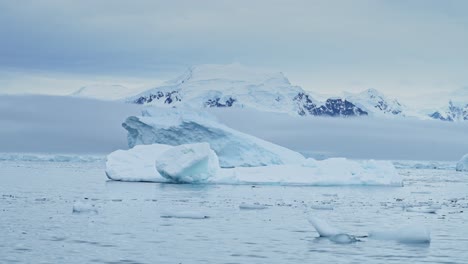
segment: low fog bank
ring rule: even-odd
[[[361,118],[326,118],[293,116],[282,114],[267,113],[244,109],[212,109],[209,111],[217,116],[219,120],[231,127],[303,153],[307,156],[319,157],[326,157],[341,156],[359,159],[399,159],[422,160],[458,160],[463,155],[468,153],[468,123],[452,123],[433,120],[387,119],[377,119],[369,117]]]
[[[308,156],[321,157],[341,156],[353,158],[432,160],[457,160],[468,151],[468,124],[447,123],[439,121],[401,120],[365,118],[330,118],[302,117],[271,113],[267,113],[244,109],[209,109],[219,120],[231,127],[303,153]],[[120,124],[130,115],[140,115],[142,106],[70,97],[29,95],[27,96],[0,96],[0,152],[38,152],[61,153],[108,153],[117,149],[127,149],[127,134]]]
[[[107,153],[119,149],[127,149],[126,131],[120,126],[128,115],[137,115],[142,111],[140,106],[114,102],[107,102],[89,99],[57,96],[24,95],[22,96],[0,96],[0,152],[41,152],[64,153]]]

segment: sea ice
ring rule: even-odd
[[[156,168],[160,175],[173,182],[182,183],[192,183],[203,182],[210,178],[216,177],[217,171],[220,169],[219,165],[218,158],[208,143],[197,143],[193,144],[187,144],[173,147],[161,154],[156,160]]]
[[[72,211],[74,213],[92,213],[97,214],[98,212],[97,208],[93,205],[85,202],[78,201],[74,203]]]
[[[128,143],[130,147],[142,144],[152,144],[156,143],[176,146],[177,145],[195,143],[207,142],[217,155],[221,167],[240,167],[273,165],[286,164],[302,164],[305,159],[302,155],[296,152],[280,146],[243,133],[230,128],[220,123],[212,116],[206,113],[188,109],[156,108],[155,107],[144,110],[142,116],[134,116],[128,117],[122,125],[128,132]]]
[[[418,225],[411,225],[394,230],[390,230],[374,231],[370,232],[367,237],[374,239],[383,240],[391,240],[396,241],[402,243],[430,243],[431,240],[430,235],[430,231],[426,228],[422,226]],[[332,226],[326,221],[322,219],[315,217],[309,217],[308,220],[314,227],[319,234],[320,237],[327,237],[332,241],[338,243],[349,243],[358,241],[355,236],[347,234]]]
[[[269,208],[265,205],[264,205],[257,203],[250,204],[246,203],[242,203],[239,205],[239,209],[248,210],[259,210],[266,209]]]
[[[468,154],[467,154],[463,156],[457,164],[456,169],[458,171],[468,171]]]
[[[161,218],[170,218],[189,219],[205,219],[209,218],[209,216],[205,214],[199,212],[193,211],[181,211],[177,212],[165,212],[161,214]]]

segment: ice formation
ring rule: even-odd
[[[165,144],[174,146],[184,144],[207,142],[217,155],[221,167],[258,166],[285,164],[300,164],[304,161],[304,157],[300,154],[291,150],[243,133],[230,128],[218,122],[210,115],[187,109],[149,108],[143,111],[143,116],[131,116],[123,123],[123,127],[128,131],[128,142],[130,147],[142,144]]]
[[[251,203],[253,204],[246,203],[242,203],[239,205],[239,209],[246,210],[259,210],[266,209],[269,208],[265,205],[264,205],[257,203]]]
[[[161,218],[170,218],[189,219],[205,219],[209,218],[209,216],[205,214],[195,211],[179,211],[171,212],[173,211],[169,212],[165,212],[161,214]]]
[[[107,156],[106,167],[105,173],[109,179],[119,181],[131,181],[154,182],[166,182],[168,180],[159,174],[155,167],[155,162],[162,153],[172,148],[172,146],[157,144],[151,145],[140,145],[128,150],[118,150],[113,152]]]
[[[308,220],[314,227],[317,232],[318,232],[320,237],[332,237],[340,234],[344,234],[343,232],[336,228],[332,226],[326,221],[322,219],[315,217],[309,217]]]
[[[207,143],[201,143],[175,146],[157,144],[151,145],[139,145],[127,151],[119,150],[110,154],[106,164],[106,174],[112,180],[187,183],[226,184],[262,184],[285,185],[317,185],[321,186],[342,185],[373,185],[402,186],[402,179],[391,163],[384,161],[353,161],[342,158],[336,158],[319,161],[308,159],[303,164],[277,165],[250,167],[220,168],[217,164],[216,156]]]
[[[186,144],[173,147],[161,154],[156,160],[156,168],[160,175],[173,182],[184,183],[191,183],[204,182],[210,178],[216,177],[217,172],[220,168],[219,165],[218,158],[214,152],[210,147],[208,143],[197,143],[193,144]]]
[[[402,243],[430,243],[431,239],[430,235],[430,231],[425,227],[420,225],[410,225],[398,229],[392,230],[387,230],[375,231],[369,232],[368,236],[361,236],[364,237],[368,237],[372,239],[385,240],[391,240],[396,241]],[[335,227],[330,225],[327,221],[316,217],[309,217],[308,219],[318,233],[320,237],[324,237],[328,238],[332,241],[338,243],[350,243],[358,241],[355,236],[343,232]]]
[[[74,203],[72,211],[74,214],[85,213],[90,213],[97,214],[98,212],[97,208],[93,205],[85,202],[78,201]]]
[[[457,164],[456,166],[456,170],[459,171],[468,171],[468,154],[467,154],[463,156]]]

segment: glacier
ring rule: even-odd
[[[119,150],[110,154],[106,166],[106,174],[111,180],[126,181],[139,181],[185,183],[226,184],[293,185],[329,186],[342,185],[402,186],[402,178],[395,169],[391,162],[383,161],[353,161],[342,158],[335,158],[319,161],[308,159],[301,164],[292,164],[249,167],[220,168],[217,162],[216,156],[207,143],[172,146],[158,144],[150,145],[139,145],[127,151]]]
[[[456,166],[456,170],[459,171],[468,171],[468,154],[467,154],[463,156],[459,161]]]
[[[128,132],[128,143],[130,148],[140,144],[154,144],[179,145],[183,144],[207,142],[219,158],[220,167],[259,166],[285,164],[301,164],[305,159],[301,154],[280,146],[240,132],[230,128],[220,123],[211,115],[190,109],[180,108],[157,108],[154,107],[143,110],[142,116],[129,116],[122,125]]]

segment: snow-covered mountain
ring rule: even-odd
[[[406,107],[403,105],[396,99],[387,98],[387,97],[375,89],[369,89],[362,92],[355,94],[345,93],[345,97],[348,101],[352,102],[357,106],[366,111],[375,115],[400,116],[406,116]]]
[[[448,105],[445,109],[433,112],[429,116],[434,119],[438,119],[438,120],[455,122],[456,121],[468,121],[468,103],[463,103],[459,102],[449,101]]]
[[[188,105],[195,108],[212,107],[229,107],[254,108],[262,111],[275,112],[303,115],[326,116],[358,116],[369,114],[348,100],[340,98],[330,98],[325,101],[319,101],[313,98],[302,87],[292,85],[282,72],[273,73],[262,70],[248,68],[238,64],[229,64],[227,65],[203,65],[192,67],[180,77],[166,83],[162,86],[151,89],[132,97],[127,98],[127,102],[139,104],[147,104],[170,107],[181,105]]]
[[[127,87],[122,85],[112,84],[94,84],[82,87],[69,95],[71,96],[89,98],[108,101],[120,100],[136,94],[142,91],[142,89],[135,89]]]

